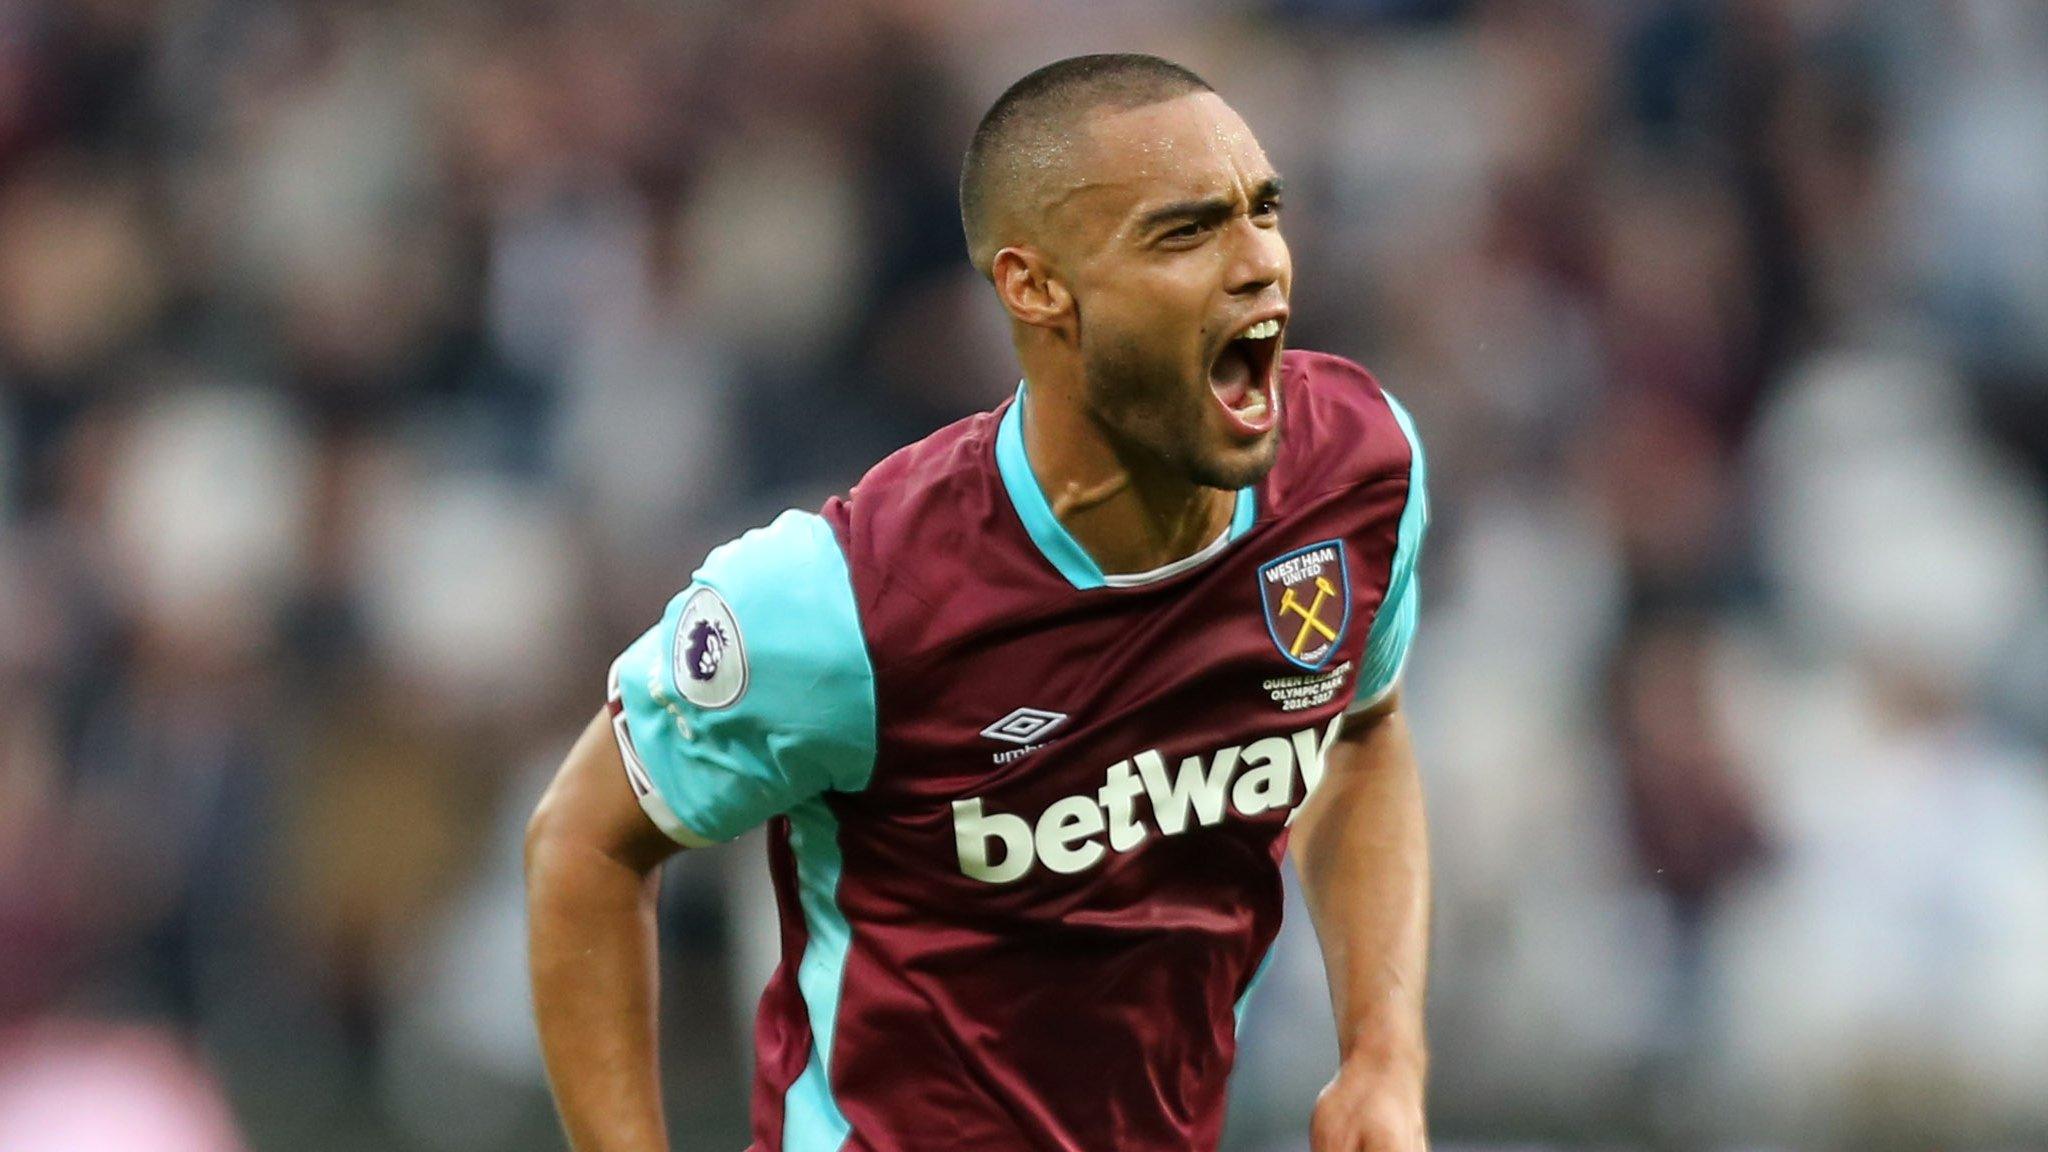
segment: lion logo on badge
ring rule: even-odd
[[[684,699],[704,709],[726,708],[737,701],[746,690],[748,679],[747,661],[738,623],[730,608],[716,590],[700,585],[686,598],[676,627],[673,660],[676,687]]]
[[[716,622],[706,619],[692,625],[686,638],[686,658],[688,674],[694,679],[708,681],[714,678],[722,661],[726,648],[730,643],[730,637]]]

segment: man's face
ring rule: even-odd
[[[1277,454],[1280,405],[1279,359],[1291,288],[1291,257],[1279,229],[1279,180],[1250,130],[1230,107],[1214,93],[1199,93],[1144,107],[1095,115],[1074,161],[1074,189],[1053,205],[1046,218],[1062,251],[1061,266],[1073,292],[1080,351],[1092,414],[1121,450],[1149,455],[1206,486],[1235,490],[1256,482],[1269,471]]]

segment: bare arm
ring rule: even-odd
[[[1396,696],[1372,711],[1349,718],[1330,754],[1323,779],[1295,821],[1290,847],[1323,951],[1338,1032],[1341,1061],[1339,1072],[1319,1098],[1311,1130],[1313,1152],[1421,1152],[1427,1146],[1423,1101],[1427,1060],[1424,1021],[1429,899],[1429,865],[1422,791],[1407,726]]]
[[[530,819],[525,845],[530,967],[536,1017],[549,1077],[569,1140],[576,1152],[667,1152],[658,1070],[655,912],[660,862],[679,849],[642,811],[633,795],[606,712],[600,712],[579,738]]]

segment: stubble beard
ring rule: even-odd
[[[1134,341],[1122,336],[1082,341],[1083,368],[1096,423],[1108,434],[1120,456],[1135,455],[1202,486],[1233,491],[1254,485],[1269,473],[1277,457],[1280,429],[1276,426],[1259,445],[1230,453],[1210,451],[1205,404],[1213,402],[1205,385],[1192,390],[1168,364],[1144,354]]]

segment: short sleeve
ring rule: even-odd
[[[1416,565],[1429,520],[1426,465],[1422,444],[1409,414],[1390,394],[1382,392],[1411,449],[1409,489],[1397,530],[1397,543],[1387,592],[1369,631],[1353,704],[1347,711],[1364,711],[1384,701],[1398,683],[1414,636],[1419,609]]]
[[[876,734],[874,677],[858,617],[848,566],[831,528],[817,515],[793,511],[713,551],[660,621],[616,658],[608,682],[608,709],[634,791],[647,814],[672,838],[690,847],[725,841],[827,790],[859,791],[872,772]]]

